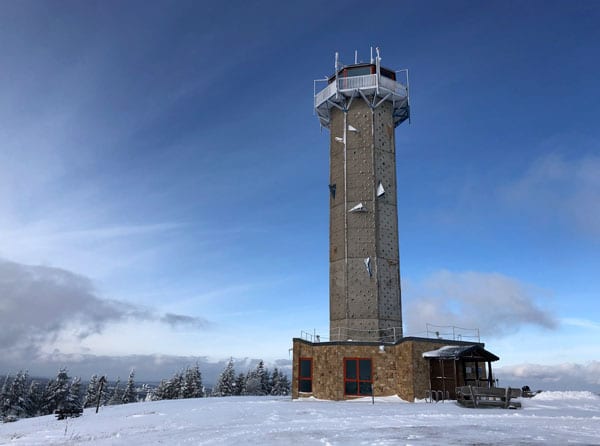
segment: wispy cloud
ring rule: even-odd
[[[579,318],[561,318],[560,320],[561,324],[593,331],[600,331],[600,323],[591,320]]]
[[[558,221],[575,226],[576,229],[594,237],[600,237],[600,169],[600,157],[592,155],[575,158],[569,158],[559,153],[552,153],[535,160],[522,175],[506,185],[500,191],[501,198],[510,205],[521,209],[540,221]]]
[[[194,327],[199,329],[206,328],[208,324],[207,320],[203,318],[177,314],[167,313],[159,319],[162,321],[173,327],[182,326]]]
[[[539,296],[540,291],[515,279],[501,274],[470,271],[464,272],[454,272],[443,270],[429,276],[419,283],[409,283],[405,288],[404,298],[405,302],[404,311],[408,334],[422,332],[426,323],[441,325],[454,325],[466,328],[479,328],[483,336],[497,337],[516,332],[522,325],[532,325],[551,329],[557,327],[557,321],[550,311],[542,306],[539,301],[549,302],[547,295]]]

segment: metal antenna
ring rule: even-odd
[[[354,60],[355,59],[354,63],[357,64],[358,62],[358,53],[356,49],[355,52],[355,56]]]

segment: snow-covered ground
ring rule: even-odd
[[[395,398],[376,399],[374,406],[370,399],[340,402],[309,400],[293,401],[288,398],[243,397],[209,398],[139,403],[119,406],[102,407],[98,415],[87,409],[81,418],[59,421],[50,415],[0,425],[0,445],[76,445],[83,444],[106,445],[222,445],[254,444],[267,445],[345,445],[349,444],[384,445],[515,445],[519,444],[560,445],[573,444],[600,445],[600,397],[588,392],[544,392],[531,399],[522,399],[523,408],[518,410],[461,408],[453,402],[433,404],[422,402],[410,404]]]

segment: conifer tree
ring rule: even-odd
[[[39,382],[34,380],[30,383],[27,394],[26,405],[26,413],[28,417],[35,417],[41,415],[41,410],[43,399],[43,394],[42,389]]]
[[[245,386],[246,380],[246,375],[242,372],[240,372],[235,381],[235,390],[234,395],[244,395],[246,392]]]
[[[42,405],[42,413],[47,414],[51,414],[58,409],[62,409],[63,406],[69,391],[70,381],[66,368],[61,368],[58,372],[56,378],[48,382],[44,393]]]
[[[16,416],[14,417],[20,418],[26,415],[26,408],[27,404],[26,400],[27,396],[27,389],[26,387],[28,379],[28,373],[22,370],[17,373],[10,386],[7,397],[8,409],[6,414]]]
[[[120,379],[118,376],[117,379],[112,390],[111,395],[107,403],[107,405],[116,405],[121,404],[121,394],[120,383]]]
[[[286,375],[282,372],[281,372],[275,367],[271,379],[271,395],[282,396],[288,395],[290,390],[289,387],[289,381]]]
[[[266,395],[267,386],[268,380],[268,372],[265,370],[264,363],[261,359],[255,369],[249,372],[248,373],[245,385],[245,394],[250,395],[258,395],[256,396]]]
[[[66,397],[63,405],[63,409],[72,412],[77,412],[83,409],[81,397],[81,378],[75,377],[70,384],[68,393]]]
[[[10,406],[9,391],[11,382],[11,378],[10,374],[7,374],[4,379],[2,387],[0,389],[0,416],[8,415],[8,413]]]
[[[135,374],[135,370],[131,369],[128,379],[128,381],[122,397],[122,403],[127,404],[127,403],[136,402],[137,398],[135,388],[134,378]]]
[[[235,372],[232,358],[231,357],[228,363],[223,371],[220,375],[216,384],[215,389],[214,396],[231,396],[235,394]]]
[[[195,366],[187,368],[184,375],[182,386],[180,393],[180,397],[185,398],[198,398],[204,396],[201,373],[197,363]]]
[[[95,406],[97,402],[99,387],[99,380],[97,375],[93,374],[90,379],[88,385],[85,397],[84,398],[84,407],[86,408]]]
[[[264,368],[261,360],[254,370],[249,370],[246,377],[244,395],[262,395],[263,378],[264,372]]]
[[[277,367],[275,367],[270,377],[270,395],[278,395],[278,388],[280,380],[279,373],[279,371]]]

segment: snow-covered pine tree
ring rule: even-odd
[[[184,375],[182,387],[180,394],[180,397],[185,398],[198,398],[204,396],[201,373],[197,363],[195,366],[187,368]]]
[[[271,392],[271,374],[268,368],[264,367],[264,362],[263,365],[263,372],[261,376],[261,394],[264,395],[269,395]]]
[[[152,393],[152,401],[157,401],[165,399],[167,383],[167,380],[163,379],[154,390]]]
[[[246,378],[244,395],[256,395],[254,396],[264,395],[263,383],[264,377],[264,364],[262,360],[257,364],[256,369],[248,371]]]
[[[39,382],[33,380],[29,385],[26,402],[26,413],[28,417],[35,417],[41,415],[41,410],[43,399],[43,392]]]
[[[214,391],[213,396],[231,396],[235,394],[235,372],[232,358],[231,357],[225,368],[222,372],[219,377]]]
[[[8,412],[10,408],[10,400],[8,395],[10,388],[11,379],[10,373],[4,377],[4,381],[0,390],[0,416],[4,417],[4,416],[8,415]]]
[[[11,415],[20,418],[26,415],[26,407],[27,389],[26,387],[28,379],[28,375],[27,371],[20,370],[12,381],[8,394],[8,410],[7,415]]]
[[[290,390],[289,387],[289,381],[286,374],[282,372],[280,372],[276,367],[273,372],[271,380],[272,384],[271,395],[282,396],[288,395]]]
[[[263,360],[260,360],[256,367],[254,371],[253,371],[248,374],[248,378],[246,382],[246,390],[248,394],[257,396],[266,395],[266,390],[268,379],[268,374],[265,369]]]
[[[62,368],[57,372],[57,377],[53,380],[49,381],[44,392],[42,406],[42,414],[52,414],[57,409],[61,409],[68,395],[70,385],[70,380],[66,368]]]
[[[291,392],[291,384],[289,380],[287,375],[283,373],[280,373],[280,387],[279,394],[282,395],[286,396],[290,394]]]
[[[183,386],[183,372],[182,371],[175,373],[171,380],[171,385],[169,391],[169,399],[179,399],[181,394],[181,390]]]
[[[118,376],[117,379],[113,387],[112,391],[110,395],[111,395],[107,403],[107,405],[117,405],[122,403],[122,393],[120,387],[120,379]]]
[[[12,380],[10,374],[6,374],[2,387],[0,389],[0,416],[4,416],[8,415],[10,407],[9,391]]]
[[[235,381],[235,390],[234,395],[244,395],[246,392],[245,386],[246,380],[246,375],[242,372],[240,372]]]
[[[86,408],[91,407],[95,407],[97,402],[99,387],[99,379],[97,375],[93,374],[90,379],[87,387],[86,394],[84,398],[84,407]]]
[[[127,404],[127,403],[136,402],[137,398],[134,379],[135,375],[135,370],[131,369],[128,379],[127,384],[122,397],[122,403]]]
[[[154,393],[154,400],[164,400],[177,399],[179,395],[180,391],[181,381],[181,374],[177,371],[170,380],[161,380],[160,384],[156,389]]]
[[[69,390],[63,405],[63,409],[70,412],[77,412],[83,409],[81,397],[81,378],[75,376],[72,381],[69,387]]]
[[[279,376],[279,371],[277,367],[274,367],[274,369],[270,377],[270,395],[278,395],[277,390],[278,392],[279,381],[280,377]]]

